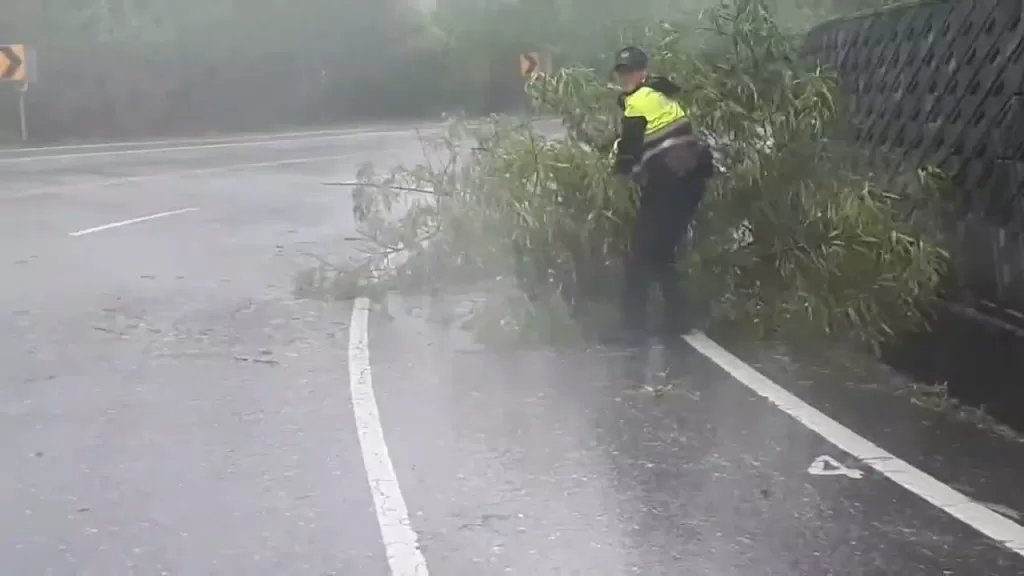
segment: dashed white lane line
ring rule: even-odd
[[[1024,557],[1024,527],[997,513],[895,456],[832,419],[787,391],[701,333],[686,336],[687,341],[698,351],[729,373],[732,377],[771,402],[798,421],[824,438],[906,489],[1020,555]]]
[[[408,512],[388,450],[373,389],[369,350],[368,323],[370,303],[366,297],[360,297],[354,303],[349,331],[349,376],[353,409],[364,465],[370,488],[390,570],[392,576],[429,576],[425,558],[420,549],[417,535],[411,526]]]
[[[69,233],[69,236],[76,237],[123,226],[147,221],[170,216],[196,211],[199,208],[187,208],[177,210],[159,213],[141,217],[107,224]]]

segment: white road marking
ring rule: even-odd
[[[807,471],[812,475],[831,476],[843,475],[853,479],[862,479],[864,475],[862,471],[846,467],[830,456],[823,455],[816,458],[809,467]]]
[[[354,154],[333,154],[324,156],[297,158],[262,162],[226,165],[137,176],[114,178],[97,181],[39,187],[15,194],[4,194],[0,191],[0,201],[20,199],[81,188],[92,188],[112,186],[122,184],[168,178],[214,173],[234,170],[328,161],[338,161]]]
[[[956,490],[893,455],[812,407],[767,378],[703,334],[686,335],[686,340],[697,350],[756,393],[764,397],[804,425],[835,445],[918,496],[1008,548],[1019,555],[1024,556],[1024,527],[978,503]]]
[[[105,151],[33,156],[9,158],[0,158],[0,164],[11,164],[55,160],[95,157],[133,155],[223,148],[264,146],[277,144],[300,143],[347,138],[355,136],[375,136],[408,133],[410,129],[400,130],[344,133],[318,136],[251,141],[227,141],[219,143],[196,144],[157,148],[143,148],[124,150],[111,150]]]
[[[370,301],[364,297],[355,299],[349,331],[349,362],[351,397],[362,455],[390,570],[392,576],[429,576],[425,558],[420,549],[416,532],[412,529],[408,512],[386,444],[373,389],[369,351],[368,324]]]
[[[188,208],[177,210],[159,213],[137,218],[111,223],[70,233],[69,236],[75,237],[110,229],[132,224],[184,213],[196,211],[199,208]]]

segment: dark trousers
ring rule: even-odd
[[[631,249],[625,264],[625,277],[622,305],[623,322],[628,331],[640,332],[645,330],[649,294],[653,285],[658,284],[664,304],[664,325],[660,328],[672,334],[684,331],[692,313],[689,309],[680,272],[676,265],[680,250],[703,197],[707,180],[691,176],[680,176],[661,166],[656,165],[647,170],[641,189],[640,203],[632,236]]]

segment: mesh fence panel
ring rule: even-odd
[[[955,176],[959,219],[951,246],[955,261],[955,290],[949,296],[1024,318],[1024,170],[1024,32],[1021,0],[941,0],[901,6],[862,16],[828,22],[812,30],[809,39],[812,50],[838,71],[842,87],[853,107],[857,142],[878,152],[889,162],[903,166],[937,165]]]

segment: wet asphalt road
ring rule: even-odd
[[[394,127],[225,141],[0,152],[0,337],[0,516],[0,575],[384,575],[410,553],[380,531],[381,518],[395,513],[394,502],[375,503],[381,472],[365,455],[380,449],[356,430],[364,402],[350,393],[351,305],[296,300],[293,277],[314,262],[309,254],[341,256],[353,249],[354,226],[347,192],[320,182],[352,179],[360,162],[416,162],[421,149],[408,129]],[[436,320],[441,303],[395,302],[390,315],[370,313],[369,371],[394,477],[431,575],[545,574],[590,575],[1024,575],[1024,557],[828,442],[687,345],[646,356],[622,352],[484,351]],[[893,397],[851,385],[854,375],[791,365],[761,350],[740,354],[770,377],[855,432],[973,499],[995,506],[1009,519],[1024,508],[1024,448]],[[847,465],[854,476],[810,474],[811,463],[823,455]],[[635,383],[667,369],[676,386],[656,396]],[[98,227],[161,214],[165,216],[104,229]]]

